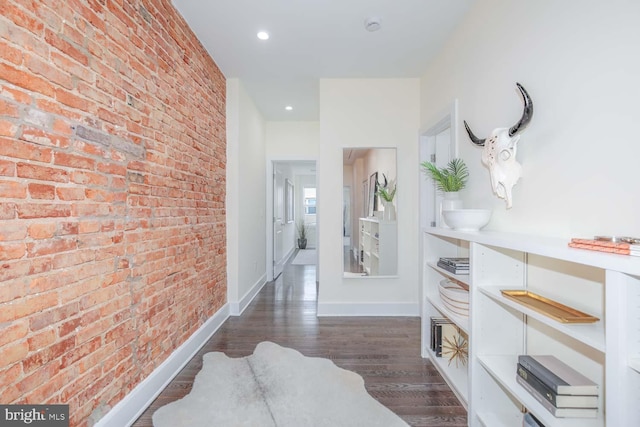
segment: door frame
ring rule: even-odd
[[[265,181],[266,191],[266,206],[264,215],[267,233],[266,246],[266,262],[265,269],[268,282],[274,280],[274,240],[273,221],[274,215],[273,196],[273,185],[274,163],[284,163],[309,162],[315,162],[316,178],[317,200],[320,196],[320,192],[318,176],[319,172],[319,163],[317,157],[294,156],[288,157],[284,156],[272,157],[267,156],[266,163],[266,177]],[[320,244],[319,221],[317,221],[316,232],[316,248],[318,249]],[[316,281],[319,277],[319,258],[318,260],[318,267],[316,270]],[[318,210],[317,214],[319,219],[320,212]]]
[[[448,128],[450,129],[449,154],[450,159],[458,157],[458,131],[457,127],[458,115],[458,102],[455,98],[446,110],[440,112],[430,123],[420,129],[419,144],[419,162],[431,161],[430,155],[435,153],[435,139],[438,134]],[[421,171],[420,175],[419,192],[419,234],[422,229],[435,226],[437,222],[435,213],[437,206],[429,206],[437,197],[435,187],[431,181],[427,179]]]
[[[281,170],[282,169],[275,165],[279,162],[273,162],[274,168],[272,176],[272,192],[273,190],[272,201],[273,210],[272,214],[273,220],[271,227],[272,227],[273,244],[272,248],[274,255],[274,261],[272,264],[272,274],[276,279],[282,272],[285,261],[283,252],[283,257],[277,260],[275,259],[275,255],[278,251],[277,248],[278,242],[281,246],[280,250],[282,250],[284,246],[283,230],[287,223],[285,217],[286,216],[285,209],[286,209],[285,202],[285,178]],[[280,238],[276,238],[278,223],[279,221],[280,234]],[[280,213],[276,208],[279,202]],[[282,198],[276,203],[278,197]],[[282,193],[278,196],[278,191]]]

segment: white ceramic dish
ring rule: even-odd
[[[491,210],[483,209],[454,209],[450,210],[443,210],[442,213],[446,224],[455,230],[462,231],[478,231],[484,227],[489,223],[491,216]]]
[[[439,282],[439,290],[440,294],[448,299],[459,303],[468,305],[469,301],[469,292],[456,283],[451,281],[447,279],[444,279]]]
[[[469,312],[468,308],[464,309],[448,304],[445,300],[441,300],[445,308],[450,312],[458,315],[464,317],[469,317]]]
[[[438,288],[442,304],[451,312],[462,316],[468,317],[469,313],[469,292],[456,283],[446,279],[439,281]]]

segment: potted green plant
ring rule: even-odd
[[[426,161],[421,163],[424,173],[430,177],[435,182],[438,189],[444,193],[457,192],[463,189],[466,185],[469,175],[467,167],[463,160],[459,158],[454,158],[448,163],[446,167],[440,169],[432,163]]]
[[[443,192],[444,199],[440,205],[440,226],[447,227],[446,223],[442,215],[442,210],[462,209],[463,203],[458,194],[466,185],[469,175],[467,167],[463,160],[459,158],[454,158],[449,162],[445,168],[439,168],[432,163],[426,161],[421,163],[424,173],[434,181],[437,189]]]
[[[303,219],[302,219],[297,222],[298,239],[298,245],[299,249],[306,249],[307,244],[307,240],[306,235],[307,227]]]
[[[384,220],[395,220],[395,207],[393,204],[393,200],[396,194],[397,186],[393,180],[388,180],[385,174],[383,174],[384,180],[384,184],[378,182],[378,189],[376,193],[381,199],[384,206]]]

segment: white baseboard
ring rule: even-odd
[[[420,317],[419,303],[319,303],[317,307],[317,314],[319,317],[326,316],[386,316],[409,317]]]
[[[229,314],[232,316],[240,316],[242,313],[260,291],[266,283],[266,274],[263,274],[258,280],[241,299],[239,302],[229,302],[230,309]]]
[[[94,427],[116,427],[131,426],[153,401],[219,328],[229,316],[229,304],[226,304],[209,319],[184,343],[179,347],[146,378],[139,384],[94,425]]]
[[[292,257],[296,252],[296,246],[292,247],[288,253],[284,258],[284,264],[285,264],[290,261]]]

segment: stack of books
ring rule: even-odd
[[[457,333],[457,329],[451,320],[443,317],[430,317],[431,325],[431,334],[430,347],[437,357],[442,357],[442,343],[446,338],[453,339]]]
[[[437,266],[454,274],[458,274],[469,275],[469,258],[461,258],[441,257],[438,262]]]
[[[568,245],[570,247],[617,254],[623,255],[640,256],[640,244],[635,244],[624,242],[613,242],[594,239],[572,238]]]
[[[549,355],[540,356],[520,355],[518,359],[517,373],[516,380],[524,388],[547,410],[556,417],[596,418],[598,409],[598,385],[553,356]]]

